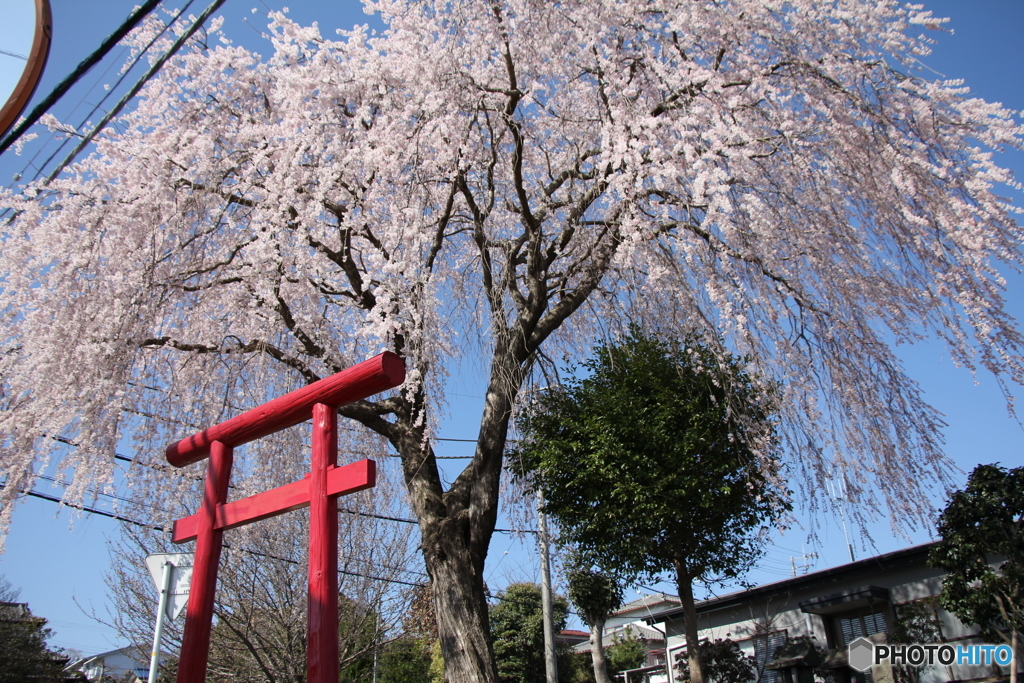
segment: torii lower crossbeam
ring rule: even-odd
[[[307,683],[338,683],[338,597],[337,570],[338,496],[372,487],[375,483],[375,463],[370,459],[337,468],[337,407],[399,385],[404,381],[404,366],[397,356],[387,352],[354,367],[279,398],[168,447],[167,460],[180,467],[210,456],[201,511],[174,523],[173,542],[196,541],[194,566],[177,679],[177,683],[203,683],[206,674],[217,571],[222,545],[222,531],[303,507],[310,506],[307,666]],[[226,500],[234,447],[313,418],[312,460],[310,473],[302,480],[230,503]]]

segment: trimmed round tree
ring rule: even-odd
[[[596,683],[611,683],[603,639],[603,629],[610,614],[622,604],[623,591],[619,581],[612,575],[589,567],[578,558],[574,558],[566,573],[569,599],[590,629],[591,657]]]
[[[733,578],[745,572],[761,554],[766,529],[790,509],[774,456],[773,404],[769,389],[759,385],[745,369],[743,360],[692,339],[685,345],[654,339],[634,328],[620,343],[600,346],[576,378],[552,391],[543,392],[519,422],[525,436],[512,456],[521,474],[545,494],[544,510],[558,521],[562,542],[579,547],[602,567],[628,578],[673,573],[683,607],[687,643],[697,643],[697,625],[692,586],[695,581],[707,582]],[[687,647],[693,682],[702,683],[698,650]]]
[[[968,479],[965,489],[953,493],[938,522],[940,541],[929,553],[929,563],[947,572],[940,598],[941,605],[964,622],[977,624],[988,642],[1005,641],[1015,652],[1014,662],[1019,661],[1020,635],[1024,630],[1024,467],[1009,469],[990,464],[977,466]],[[1011,666],[1011,683],[1018,681],[1017,666]]]

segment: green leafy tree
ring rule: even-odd
[[[940,598],[941,605],[965,623],[978,624],[983,637],[991,641],[1002,640],[1011,645],[1015,654],[1019,654],[1020,633],[1024,630],[1024,467],[1009,469],[993,464],[977,466],[970,476],[965,489],[954,493],[939,519],[938,530],[941,539],[929,554],[929,563],[947,572]],[[1011,683],[1017,682],[1017,666],[1011,668]]]
[[[937,613],[939,602],[937,595],[901,605],[895,608],[895,620],[888,637],[891,642],[907,644],[944,642],[940,620]],[[916,665],[905,663],[893,667],[896,683],[915,683],[920,680],[921,674],[930,665],[926,664]]]
[[[634,635],[632,631],[627,629],[623,636],[615,636],[612,643],[607,652],[608,666],[614,675],[626,670],[639,668],[645,665],[647,657],[647,648],[643,641]]]
[[[567,648],[558,654],[558,677],[559,683],[596,683],[595,674],[591,656],[587,653],[579,652],[573,652]]]
[[[409,635],[404,635],[385,644],[378,656],[376,671],[376,683],[431,683],[431,672],[433,641]]]
[[[613,637],[611,644],[604,651],[604,669],[610,680],[622,671],[642,667],[646,661],[647,653],[646,645],[628,631],[624,637]],[[577,653],[566,649],[559,653],[559,683],[597,683],[597,671],[591,654],[581,652]]]
[[[600,346],[576,378],[558,389],[541,393],[518,423],[525,436],[512,454],[520,475],[545,493],[545,511],[557,518],[563,541],[589,553],[599,565],[627,577],[674,573],[682,604],[687,641],[698,642],[692,583],[734,578],[749,568],[760,555],[765,536],[760,532],[788,510],[787,492],[778,479],[771,394],[743,369],[744,361],[691,338],[685,346],[652,338],[634,328],[619,344]],[[702,683],[698,650],[692,648],[689,663],[695,682]]]
[[[508,585],[498,603],[490,607],[489,617],[496,661],[500,680],[504,683],[539,683],[545,679],[543,617],[541,587],[532,583],[516,583]],[[556,633],[565,627],[568,611],[568,603],[564,597],[554,595],[553,605],[554,629]]]
[[[782,644],[770,653],[770,660],[766,657],[759,667],[756,658],[750,658],[753,663],[757,680],[761,680],[766,670],[765,665],[774,660],[789,660],[800,663],[799,665],[810,669],[814,681],[821,683],[839,683],[840,680],[836,669],[824,667],[827,655],[827,648],[823,647],[813,636],[801,635],[799,636],[787,636]],[[931,641],[906,641],[910,642],[933,642]],[[905,679],[897,678],[901,682]]]
[[[569,566],[566,576],[568,584],[568,597],[590,630],[591,654],[594,676],[597,683],[611,683],[603,640],[603,632],[605,624],[611,612],[622,604],[623,592],[620,583],[612,576],[582,565],[578,562]]]
[[[900,605],[896,610],[896,619],[889,637],[893,642],[906,644],[919,643],[931,643],[944,642],[940,620],[937,613],[939,605],[939,599],[936,595]]]
[[[739,647],[734,641],[727,639],[717,639],[714,641],[702,640],[698,647],[703,668],[704,681],[708,683],[741,683],[754,680],[756,672],[756,661],[754,657],[744,655]],[[692,679],[688,656],[678,656],[677,680],[686,683],[691,683]]]
[[[37,681],[41,683],[56,683],[64,681],[62,671],[68,660],[60,650],[50,650],[46,642],[51,635],[50,629],[46,628],[46,619],[32,615],[26,604],[15,602],[19,594],[7,580],[0,578],[0,683],[21,683],[25,681]]]

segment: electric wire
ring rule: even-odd
[[[168,531],[165,526],[142,522],[125,516],[88,506],[65,503],[61,499],[51,495],[36,491],[25,491],[21,494],[67,506],[85,513],[98,515],[144,528],[162,532]],[[422,586],[426,584],[416,584],[393,579],[387,579],[338,569],[339,573],[395,583],[413,586]],[[262,553],[248,549],[242,547],[241,551],[250,554],[288,562],[299,565],[298,561]],[[422,574],[413,570],[402,569],[406,572]],[[224,546],[230,548],[229,543]]]
[[[96,113],[112,94],[118,90],[124,81],[156,42],[166,33],[189,8],[195,0],[187,0],[184,6],[179,9],[163,27],[135,56],[130,63],[123,67],[121,75],[105,92],[102,97],[82,119],[80,123],[75,127],[77,131],[84,127],[92,116]],[[69,136],[64,138],[57,147],[37,169],[35,176],[36,179],[51,162],[64,148],[66,144],[73,139]],[[71,114],[83,103],[89,91],[94,90],[96,83],[86,92],[72,110]],[[104,75],[113,65],[113,60],[104,71]],[[35,154],[30,163],[36,159]]]
[[[214,0],[195,20],[191,26],[175,41],[161,57],[157,59],[136,83],[93,128],[90,132],[86,134],[67,157],[46,177],[45,184],[51,182],[91,141],[128,103],[156,73],[203,25],[208,17],[223,4],[226,0]]]
[[[32,495],[56,502],[81,511],[99,514],[140,526],[147,526],[156,530],[165,531],[162,526],[152,525],[121,517],[114,513],[88,507],[78,504],[68,503],[59,498],[32,491],[21,491],[22,495]],[[339,512],[357,516],[414,525],[418,525],[418,521],[414,519],[398,517],[360,511],[339,507]],[[515,529],[495,528],[493,532],[512,534],[527,534],[536,533],[536,530],[524,529]],[[135,501],[113,494],[101,492],[93,492],[95,496],[102,496],[128,503],[134,504]],[[55,478],[45,475],[37,475],[38,478],[54,483],[58,483]],[[157,508],[153,508],[158,512],[168,512]],[[6,485],[0,484],[1,489]]]
[[[164,526],[146,523],[107,511],[83,505],[65,503],[56,497],[36,491],[26,491],[21,494],[64,505],[89,514],[95,514],[144,528],[164,532],[168,530]],[[404,581],[399,579],[387,578],[339,569],[337,573],[341,574],[413,587],[427,587],[430,583]],[[296,560],[259,552],[241,547],[241,551],[254,556],[258,556],[294,564],[301,564]],[[492,596],[498,600],[526,604],[497,594]],[[408,573],[424,574],[413,570],[402,569]],[[574,612],[569,611],[570,615],[579,616]],[[398,521],[404,521],[397,518],[389,518]],[[224,544],[228,548],[232,547],[228,544]],[[381,519],[390,519],[385,516]]]
[[[125,21],[101,43],[100,47],[87,57],[33,109],[31,113],[0,142],[0,155],[4,152],[48,111],[50,107],[54,104],[146,16],[160,4],[161,0],[148,0],[133,11]]]

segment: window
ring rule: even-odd
[[[887,633],[888,629],[885,614],[882,610],[869,608],[855,613],[849,613],[842,615],[837,615],[834,619],[834,633],[835,641],[838,647],[844,648],[851,642],[860,637],[864,637],[879,633]]]
[[[832,634],[836,647],[844,649],[854,640],[860,637],[865,637],[880,633],[888,633],[888,625],[884,608],[876,607],[868,607],[857,611],[838,614],[832,617]],[[859,672],[849,668],[845,670],[851,683],[872,683],[871,671]]]
[[[766,665],[774,659],[776,650],[786,642],[786,631],[783,630],[754,637],[752,640],[755,654],[757,675],[757,682],[762,683],[785,683],[783,672],[766,669]]]

